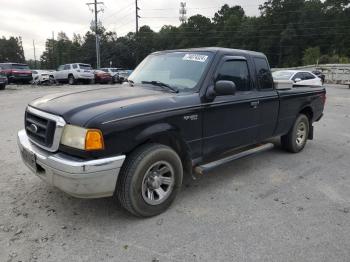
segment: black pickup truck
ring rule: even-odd
[[[313,123],[322,117],[326,96],[325,88],[286,88],[279,90],[275,88],[267,59],[262,53],[248,51],[218,48],[193,49],[156,52],[148,56],[129,77],[129,82],[122,85],[46,96],[29,103],[25,113],[25,129],[18,132],[18,142],[22,158],[28,167],[50,184],[76,197],[93,198],[115,196],[122,206],[135,215],[144,217],[157,215],[170,206],[181,186],[184,174],[204,173],[208,169],[240,157],[264,150],[270,146],[263,141],[280,136],[283,148],[294,153],[302,151],[308,139],[313,139]]]

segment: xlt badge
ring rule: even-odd
[[[189,120],[193,121],[198,120],[198,115],[196,114],[194,115],[190,115],[184,116],[184,120]]]

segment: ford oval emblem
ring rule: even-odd
[[[34,133],[37,133],[38,132],[38,128],[35,124],[31,124],[29,127],[29,130]]]

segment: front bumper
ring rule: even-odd
[[[69,156],[62,153],[54,153],[48,152],[38,147],[30,142],[25,130],[18,131],[18,144],[23,162],[38,176],[49,184],[54,186],[74,197],[83,198],[96,198],[112,196],[114,193],[116,184],[120,169],[125,159],[124,155],[108,158],[85,161],[81,159]]]
[[[9,76],[9,80],[14,82],[17,81],[29,81],[33,80],[32,75],[11,75],[13,76]]]

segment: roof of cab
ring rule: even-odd
[[[259,57],[266,57],[263,53],[259,52],[251,51],[247,50],[235,49],[226,48],[218,47],[203,47],[201,48],[195,48],[183,49],[167,50],[155,52],[153,54],[167,53],[170,52],[209,52],[227,54],[234,53],[235,55],[240,54],[244,54]]]

